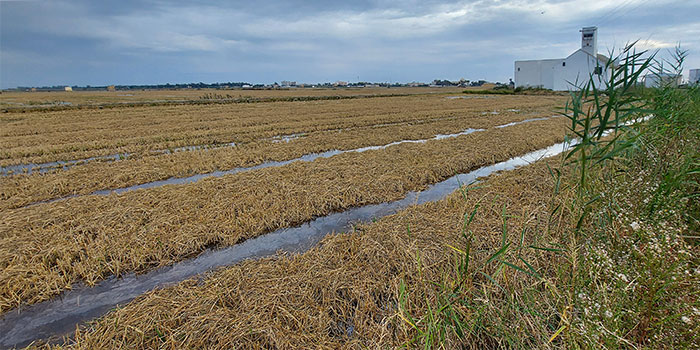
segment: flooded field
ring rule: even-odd
[[[117,278],[111,278],[92,287],[81,286],[65,293],[62,297],[26,308],[20,313],[10,313],[0,321],[0,341],[0,345],[7,346],[18,344],[27,344],[33,340],[54,338],[70,334],[77,322],[89,320],[120,304],[126,303],[145,292],[177,283],[221,267],[229,266],[247,259],[269,257],[281,252],[300,253],[310,249],[328,234],[354,231],[355,226],[368,223],[408,207],[441,200],[461,187],[471,185],[495,172],[510,170],[556,155],[566,150],[569,144],[561,143],[463,174],[458,174],[435,184],[420,192],[410,192],[403,198],[392,202],[362,206],[314,219],[297,227],[280,229],[223,249],[208,250],[194,258],[140,275],[130,274]]]
[[[448,94],[431,91],[410,96],[362,97],[338,100],[282,101],[239,104],[148,106],[95,109],[73,109],[2,114],[0,197],[0,261],[3,267],[0,276],[1,346],[25,345],[32,341],[66,335],[77,326],[143,294],[193,277],[203,281],[210,270],[242,263],[246,259],[274,256],[280,251],[295,253],[316,249],[319,241],[328,234],[346,231],[418,204],[444,200],[463,183],[471,184],[479,177],[530,163],[543,156],[561,152],[567,122],[552,111],[564,101],[558,96],[500,96],[453,98]]]

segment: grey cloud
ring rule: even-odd
[[[433,1],[204,1],[125,1],[117,3],[88,1],[0,2],[0,86],[60,84],[154,83],[196,81],[235,81],[270,82],[285,79],[312,82],[336,80],[407,81],[426,81],[434,78],[507,80],[512,74],[512,61],[517,59],[558,57],[567,55],[578,47],[578,28],[588,25],[600,25],[600,50],[644,38],[642,45],[653,49],[667,47],[681,41],[692,53],[700,49],[700,21],[694,14],[700,12],[700,4],[681,1],[651,2],[640,0],[613,3],[605,1]],[[688,63],[700,67],[697,53]]]

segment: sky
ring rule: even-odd
[[[21,86],[141,84],[237,82],[270,83],[285,80],[310,83],[342,81],[401,82],[429,82],[434,79],[506,81],[513,76],[514,60],[523,59],[564,58],[580,47],[580,28],[586,26],[598,26],[598,52],[606,53],[636,39],[638,49],[660,50],[662,56],[679,43],[690,52],[685,68],[700,68],[700,1],[632,0],[608,1],[582,0],[547,0],[533,1],[511,0],[448,1],[426,0],[393,1],[379,0],[234,1],[200,0],[176,1],[0,1],[0,89]]]

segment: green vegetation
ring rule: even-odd
[[[619,53],[611,78],[601,87],[589,82],[573,93],[563,113],[571,122],[569,133],[575,144],[561,157],[559,165],[548,166],[554,184],[551,198],[547,203],[549,215],[545,228],[535,222],[518,232],[509,232],[508,219],[528,217],[527,213],[515,215],[503,207],[501,244],[476,263],[470,224],[479,213],[479,203],[464,215],[462,247],[448,246],[454,252],[454,268],[433,283],[436,297],[425,301],[424,309],[417,312],[406,304],[413,287],[402,281],[399,292],[399,316],[414,332],[413,340],[406,346],[441,347],[457,342],[473,348],[511,347],[516,348],[642,348],[646,349],[669,348],[684,349],[696,347],[700,330],[700,234],[700,92],[698,88],[679,89],[668,86],[652,89],[639,89],[635,84],[642,73],[662,69],[654,54],[637,52],[631,44]],[[676,48],[674,60],[663,64],[676,72],[681,72],[686,52]],[[540,240],[529,238],[532,231],[539,231]],[[468,199],[471,188],[463,188],[464,201]],[[501,90],[491,93],[514,93]]]
[[[560,95],[564,93],[560,92],[557,92],[547,89],[540,87],[524,87],[511,88],[506,85],[499,85],[492,89],[468,90],[463,91],[464,94],[480,94],[503,95],[515,95],[519,94],[526,95]]]

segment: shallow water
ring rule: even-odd
[[[0,347],[24,346],[35,340],[67,335],[74,331],[77,324],[96,318],[118,305],[122,305],[150,290],[174,284],[222,266],[228,266],[244,260],[271,256],[280,251],[293,253],[306,251],[329,233],[352,231],[353,225],[395,213],[412,205],[440,200],[464,185],[474,184],[480,178],[498,171],[509,170],[525,165],[542,158],[560,154],[569,144],[561,143],[467,173],[457,175],[430,186],[425,191],[408,193],[403,199],[388,203],[359,207],[321,217],[297,227],[278,230],[227,248],[206,251],[197,257],[141,275],[128,274],[123,277],[108,279],[91,288],[78,286],[55,299],[16,310],[8,311],[0,321]]]
[[[110,162],[128,158],[130,153],[118,153],[104,156],[99,156],[82,159],[59,161],[40,163],[28,163],[4,166],[0,166],[0,176],[5,176],[17,174],[31,174],[35,172],[42,173],[57,170],[65,170],[74,166],[97,160]],[[186,151],[207,150],[226,147],[236,147],[236,142],[234,142],[219,144],[207,144],[183,146],[170,149],[154,150],[151,153],[169,154]],[[297,133],[293,134],[281,135],[273,136],[270,140],[274,143],[289,142],[307,135],[307,133]],[[534,118],[523,121],[504,125],[497,127],[502,127],[524,123],[529,121],[542,120],[547,118]],[[406,123],[405,121],[400,123],[389,123],[373,125],[372,127],[380,127]],[[445,138],[462,135],[464,133],[456,133],[458,134],[439,135]],[[489,114],[496,115],[500,112],[494,111],[490,112],[483,112],[482,115]],[[449,98],[461,98],[461,96],[446,97]],[[472,96],[463,96],[466,98],[475,98]],[[510,111],[514,111],[518,112],[520,110],[511,109]],[[69,196],[61,199],[70,198]],[[348,130],[356,128],[348,128]]]
[[[65,170],[76,165],[96,160],[109,161],[114,161],[128,157],[129,153],[122,153],[118,154],[114,154],[110,155],[93,157],[82,159],[62,161],[58,161],[41,163],[31,163],[2,166],[0,168],[0,176],[5,176],[13,174],[30,174],[34,172],[43,173],[50,171],[61,169]]]
[[[307,133],[296,133],[294,134],[280,135],[272,137],[272,142],[275,143],[279,143],[283,142],[288,143],[294,140],[307,135]]]
[[[4,176],[16,174],[31,174],[35,172],[42,173],[57,170],[65,170],[74,166],[97,160],[111,162],[126,159],[130,156],[130,153],[118,153],[104,156],[99,156],[81,159],[62,161],[57,161],[41,163],[30,163],[2,166],[0,168],[0,176]],[[206,150],[211,149],[225,147],[236,147],[236,142],[221,144],[210,144],[183,146],[170,149],[156,150],[152,150],[151,153],[169,154],[186,151]]]
[[[116,189],[102,190],[94,191],[89,195],[108,195],[113,193],[118,194],[134,190],[152,188],[168,185],[193,183],[206,178],[217,177],[239,173],[241,172],[273,167],[280,167],[297,161],[310,162],[320,158],[328,158],[339,154],[355,152],[359,153],[372,150],[378,150],[405,143],[424,143],[430,140],[439,140],[448,138],[452,138],[476,132],[484,131],[484,129],[469,129],[453,134],[439,134],[430,139],[396,141],[388,144],[376,146],[371,146],[348,150],[332,150],[324,152],[307,154],[300,157],[284,161],[273,161],[267,162],[251,167],[240,167],[227,170],[217,171],[180,178],[172,177],[168,179],[150,182]],[[78,197],[73,195],[56,199],[34,203],[29,205],[53,202],[70,198]]]
[[[494,127],[497,128],[503,128],[521,124],[536,121],[542,120],[546,120],[552,118],[556,118],[560,116],[554,115],[554,116],[548,117],[543,117],[526,119],[518,122],[513,122],[496,126]]]

